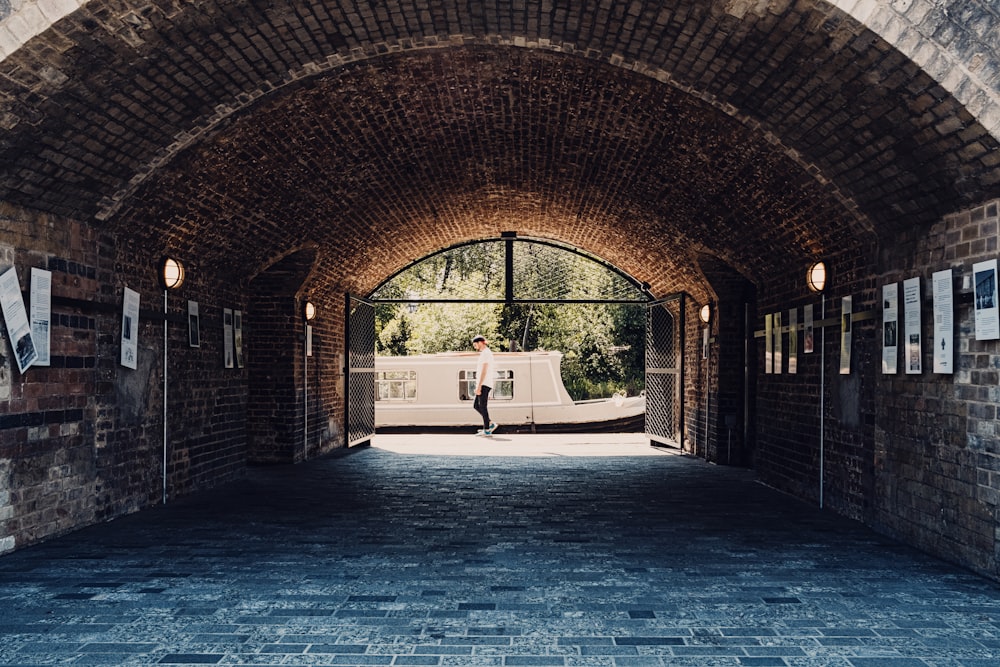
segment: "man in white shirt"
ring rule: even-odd
[[[494,356],[484,336],[478,335],[472,338],[472,345],[479,353],[477,364],[476,383],[474,407],[483,418],[483,429],[477,431],[477,435],[491,436],[497,427],[496,423],[490,420],[488,409],[488,401],[495,375],[494,362]]]

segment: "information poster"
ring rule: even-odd
[[[774,374],[780,374],[783,372],[783,344],[782,317],[781,312],[773,313],[773,332],[774,354]]]
[[[788,329],[789,333],[788,346],[788,372],[791,374],[797,374],[798,338],[798,313],[797,308],[789,309],[788,318]]]
[[[32,338],[38,355],[34,365],[41,366],[50,366],[50,354],[51,302],[51,272],[47,270],[33,267],[31,271],[30,298],[30,325]]]
[[[997,277],[998,261],[995,259],[984,262],[973,264],[974,293],[975,331],[976,340],[992,340],[1000,338],[1000,311],[997,300]]]
[[[952,273],[951,268],[933,273],[934,344],[933,367],[933,373],[950,374],[954,373],[954,315]]]
[[[773,369],[772,324],[772,314],[765,314],[765,374],[769,374],[773,373]]]
[[[137,347],[140,294],[126,287],[124,291],[121,339],[121,365],[131,369],[137,369]]]
[[[244,363],[242,337],[242,333],[243,329],[242,324],[242,311],[238,310],[234,310],[234,335],[235,357],[237,368],[244,368]]]
[[[842,297],[841,322],[841,337],[840,366],[839,370],[840,374],[850,374],[851,370],[852,334],[852,327],[853,317],[851,296]]]
[[[235,363],[234,358],[233,327],[233,310],[226,307],[223,311],[223,316],[224,330],[223,334],[224,338],[224,367],[228,369],[234,368]]]
[[[920,277],[906,279],[903,284],[905,354],[906,374],[920,374],[922,370],[921,349],[921,314],[920,291]]]
[[[883,286],[883,311],[882,315],[883,327],[882,370],[883,374],[896,374],[898,370],[898,309],[899,287],[897,282]]]
[[[306,325],[306,356],[309,357],[313,356],[313,351],[312,347],[313,339],[313,330],[311,325]]]
[[[9,339],[11,343],[20,373],[24,373],[37,359],[38,354],[35,348],[31,333],[30,326],[15,268],[12,266],[0,275],[0,308],[3,314]]]
[[[189,344],[190,347],[200,347],[200,327],[199,306],[198,302],[192,301],[188,301]]]
[[[803,353],[810,354],[814,352],[814,329],[813,304],[806,304],[803,310]]]

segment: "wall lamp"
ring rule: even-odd
[[[159,280],[162,287],[167,290],[178,288],[183,284],[185,276],[185,270],[183,265],[180,261],[165,255],[161,260],[159,274]]]
[[[317,311],[315,306],[311,301],[307,301],[304,306],[304,316],[306,321],[311,321],[316,317]]]
[[[812,264],[807,271],[806,278],[806,282],[809,289],[814,292],[820,293],[824,290],[827,278],[827,270],[824,262],[820,261]]]
[[[710,304],[706,304],[701,307],[699,312],[699,316],[701,321],[706,324],[710,322],[711,316],[711,308]]]

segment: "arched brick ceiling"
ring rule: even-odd
[[[920,70],[855,21],[823,2],[776,3],[757,11],[728,12],[732,2],[676,1],[620,3],[528,1],[518,10],[473,4],[291,3],[141,4],[90,2],[0,63],[0,199],[29,208],[96,220],[114,230],[125,230],[136,248],[172,249],[211,265],[255,271],[301,246],[318,247],[322,281],[363,291],[400,266],[443,246],[508,230],[570,242],[597,254],[664,291],[700,283],[695,253],[714,253],[751,277],[763,275],[776,257],[794,258],[895,233],[998,194],[997,145],[966,111]]]
[[[698,282],[691,251],[709,247],[749,272],[768,270],[776,247],[803,257],[865,230],[846,224],[842,202],[762,136],[693,97],[643,76],[580,58],[510,47],[459,47],[392,55],[349,66],[268,99],[203,144],[185,154],[137,194],[119,214],[137,248],[155,245],[162,230],[171,229],[170,245],[183,256],[201,256],[208,264],[262,265],[279,249],[285,252],[303,243],[320,246],[325,279],[366,291],[392,271],[438,248],[470,239],[498,236],[503,231],[565,241],[598,253],[638,278],[659,284],[664,264],[673,268],[672,289]],[[834,231],[817,231],[819,220],[837,224]]]

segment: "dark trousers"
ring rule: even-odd
[[[474,404],[474,408],[483,418],[483,425],[484,430],[489,429],[490,423],[490,419],[488,411],[488,401],[491,388],[487,386],[481,386],[481,393],[475,397]]]

